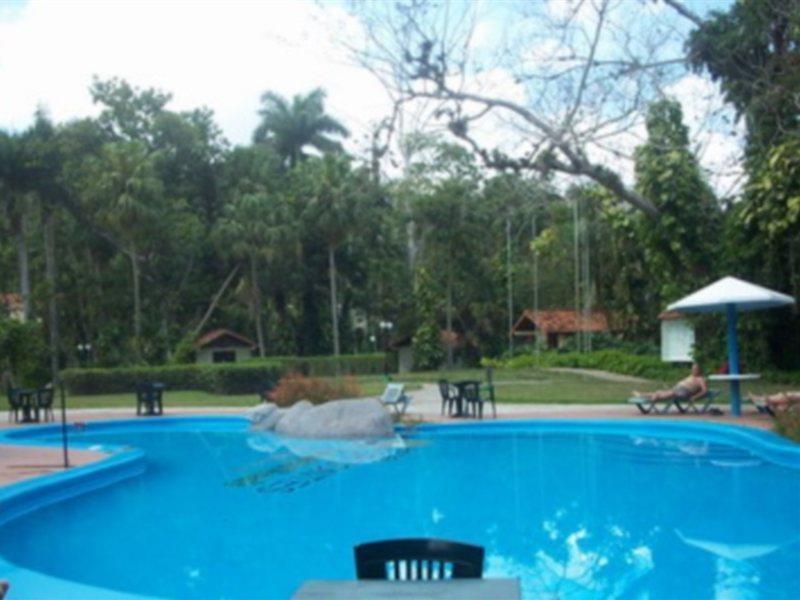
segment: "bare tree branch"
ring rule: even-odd
[[[688,8],[679,0],[662,0],[665,4],[669,6],[682,16],[688,19],[698,26],[703,26],[704,20]]]

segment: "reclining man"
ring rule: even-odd
[[[692,366],[690,375],[676,384],[672,389],[652,392],[633,392],[634,397],[643,398],[654,402],[687,399],[695,400],[704,396],[708,391],[707,383],[698,364],[695,362]]]
[[[772,410],[787,410],[794,406],[800,406],[800,391],[788,391],[767,395],[760,396],[754,395],[750,395],[750,401],[756,404],[764,404]]]

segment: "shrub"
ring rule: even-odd
[[[800,443],[800,410],[796,405],[784,410],[779,411],[775,414],[774,421],[774,430],[779,434]]]
[[[307,400],[315,404],[319,404],[333,399],[350,398],[360,396],[362,392],[360,387],[352,377],[346,377],[340,380],[325,380],[308,377],[298,373],[290,373],[282,377],[276,388],[270,394],[270,399],[280,406],[289,406],[300,400]]]

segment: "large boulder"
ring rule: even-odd
[[[394,436],[394,429],[392,419],[381,403],[375,399],[357,399],[355,400],[338,400],[315,406],[306,401],[301,401],[286,409],[280,409],[271,404],[261,406],[251,412],[252,429],[262,431],[272,431],[281,436],[294,438],[341,439],[365,439],[390,438]]]

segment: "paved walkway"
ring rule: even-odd
[[[563,373],[580,375],[613,382],[629,383],[640,384],[638,383],[653,384],[650,380],[634,376],[621,374],[602,370],[594,369],[554,367],[543,370],[559,373]]]
[[[664,418],[660,415],[642,416],[634,406],[619,404],[498,404],[498,419],[641,419],[648,420]],[[0,486],[60,470],[62,457],[60,449],[0,445]],[[441,401],[437,385],[424,384],[421,389],[408,393],[413,397],[408,412],[410,419],[429,422],[450,423],[464,422],[466,419],[455,419],[441,415]],[[773,424],[769,417],[755,412],[748,412],[741,417],[702,415],[685,415],[671,413],[665,418],[743,425],[769,430]],[[100,409],[69,409],[67,416],[69,423],[105,419],[133,418],[135,414],[131,408],[104,408]],[[165,416],[180,416],[210,414],[245,414],[249,407],[210,407],[192,408],[165,408]],[[104,455],[98,452],[70,450],[71,464],[80,465],[100,458]],[[27,426],[8,423],[8,414],[0,410],[0,428]],[[491,407],[485,407],[485,417],[491,418]]]

